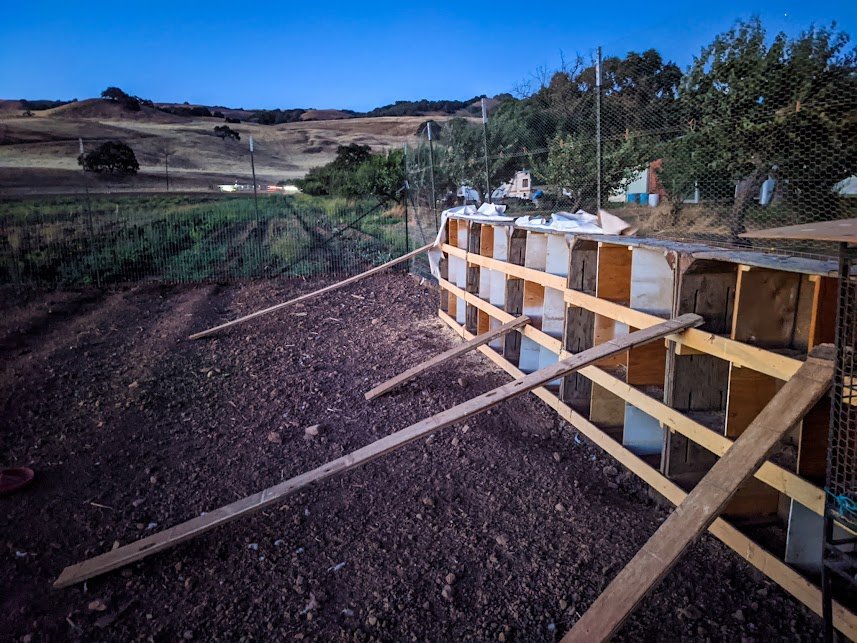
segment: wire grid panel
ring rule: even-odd
[[[849,276],[853,267],[857,266],[857,249],[852,249],[848,257],[843,258],[840,279],[840,288],[836,337],[836,360],[831,413],[830,439],[828,469],[828,491],[833,502],[833,507],[839,516],[853,524],[857,524],[857,277]]]
[[[119,284],[148,280],[171,283],[279,277],[343,276],[360,272],[405,253],[405,223],[397,208],[370,198],[360,201],[260,196],[257,210],[251,197],[204,195],[108,195],[57,197],[5,202],[0,219],[0,284],[64,287]]]
[[[653,49],[641,52],[604,51],[599,63],[595,51],[565,62],[559,69],[538,74],[530,85],[488,100],[485,123],[477,106],[455,118],[439,118],[420,130],[407,170],[419,205],[435,212],[455,204],[488,200],[506,204],[510,214],[545,214],[582,209],[594,213],[600,205],[637,227],[642,235],[835,257],[837,246],[821,242],[749,241],[739,236],[746,231],[857,216],[857,56],[844,35],[833,28],[815,28],[794,37],[769,34],[753,19],[717,36],[711,43],[700,43],[693,63],[683,69]]]

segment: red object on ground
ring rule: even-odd
[[[8,468],[0,470],[0,495],[4,495],[12,493],[28,485],[34,479],[34,473],[32,469],[25,467],[17,467],[15,468]]]

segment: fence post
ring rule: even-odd
[[[95,245],[94,224],[91,203],[90,193],[88,187],[88,179],[85,166],[81,161],[88,216],[87,217],[87,223],[90,252],[92,256],[96,279],[96,284],[100,289],[101,283],[99,263]],[[79,148],[81,160],[83,158],[84,152],[84,144],[82,138],[79,138]]]
[[[431,183],[431,189],[432,207],[436,224],[436,229],[439,229],[439,225],[436,202],[434,169],[434,158],[433,149],[431,121],[427,121],[426,126],[429,145],[430,179]]]
[[[492,201],[490,185],[489,164],[488,158],[487,121],[487,108],[484,96],[481,101],[483,136],[484,158],[485,171],[486,189],[486,195],[485,200],[490,203]]]
[[[597,171],[596,186],[597,192],[596,199],[597,209],[601,210],[602,204],[602,148],[601,125],[601,109],[602,65],[602,49],[600,45],[597,49],[596,76],[596,157]]]

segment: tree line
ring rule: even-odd
[[[776,178],[784,205],[792,210],[825,210],[825,218],[834,217],[839,204],[831,186],[857,172],[857,56],[848,35],[831,27],[813,27],[793,38],[780,33],[769,39],[759,19],[739,23],[713,40],[684,71],[653,49],[603,59],[601,73],[602,203],[650,162],[662,160],[658,178],[675,219],[693,195],[730,202],[728,216],[733,234],[743,231],[746,214],[765,179]],[[487,127],[491,176],[506,181],[522,166],[533,171],[533,180],[569,197],[572,207],[594,208],[597,195],[595,65],[578,58],[553,73],[543,74],[535,88],[517,99],[508,96],[493,108]],[[483,133],[474,119],[452,119],[434,127],[435,176],[438,193],[465,183],[480,187],[484,182]]]

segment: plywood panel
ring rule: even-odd
[[[629,304],[631,285],[631,253],[628,247],[605,244],[599,244],[596,284],[596,296],[625,305]]]
[[[548,235],[546,253],[545,270],[550,274],[565,276],[569,275],[569,261],[570,255],[568,241],[565,235]]]
[[[792,346],[793,342],[801,279],[805,277],[799,274],[772,270],[742,267],[738,274],[736,304],[733,315],[732,338],[766,348],[780,348]]]
[[[546,266],[548,235],[543,233],[528,231],[526,239],[526,249],[524,265],[534,269],[544,271]]]
[[[673,308],[673,299],[675,286],[674,255],[671,264],[663,250],[640,247],[632,248],[631,260],[630,307],[660,316],[669,317]]]
[[[822,343],[834,343],[835,335],[838,295],[838,279],[823,277],[818,277],[813,279],[815,283],[813,315],[811,321],[809,334],[810,338],[810,349]]]
[[[728,394],[729,398],[726,422],[726,435],[733,439],[737,439],[775,395],[782,383],[774,378],[754,370],[732,366],[730,370]],[[779,495],[777,491],[754,478],[748,481],[733,498],[724,514],[732,516],[759,515],[776,514],[779,503]]]

